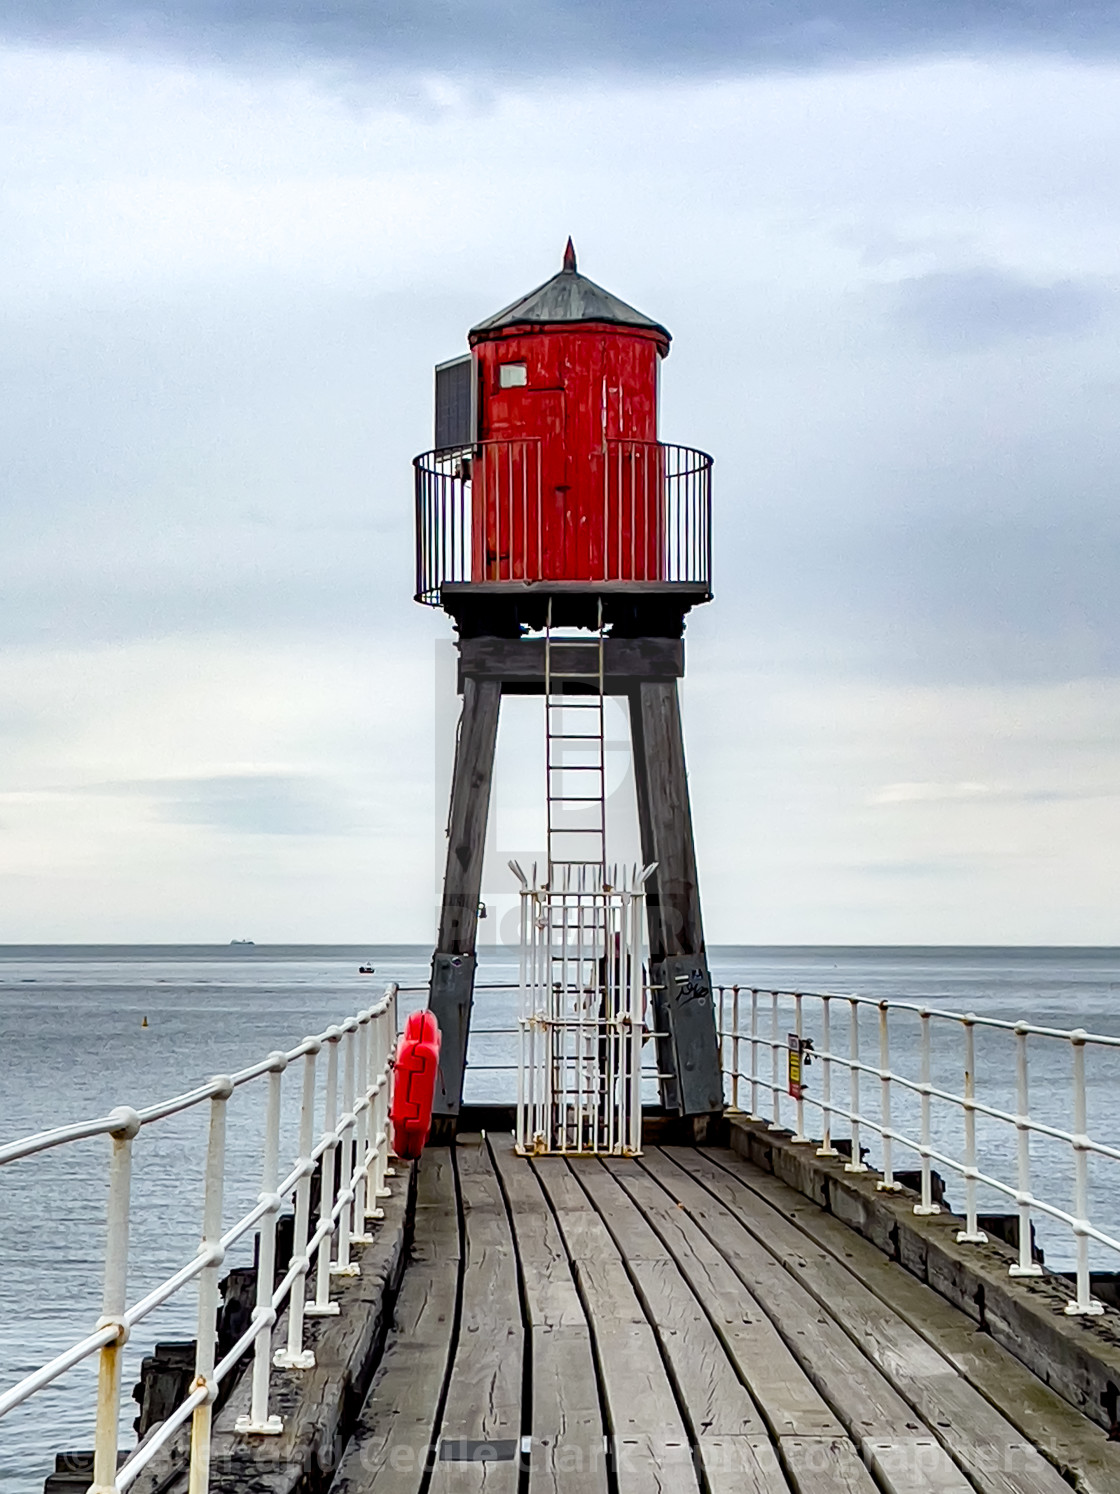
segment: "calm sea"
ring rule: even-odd
[[[4,1058],[0,1142],[127,1103],[139,1106],[182,1091],[213,1073],[236,1068],[368,1005],[390,979],[406,988],[403,1005],[419,1004],[430,953],[416,947],[13,947],[0,948],[0,1038]],[[711,957],[715,979],[757,986],[849,991],[923,1001],[962,1011],[1120,1035],[1120,951],[1112,949],[783,948],[715,948]],[[9,1166],[0,1172],[0,1390],[89,1330],[98,1315],[107,1145],[99,1138]],[[202,1109],[146,1128],[136,1148],[130,1297],[133,1301],[191,1256],[198,1242],[203,1115]],[[93,1368],[81,1367],[0,1423],[0,1488],[7,1494],[38,1492],[58,1450],[91,1446],[94,1396]],[[514,991],[490,988],[478,995],[468,1099],[513,1098],[515,1080],[508,1066],[515,1059],[511,1039],[482,1031],[511,1027],[517,1007]],[[259,1186],[260,1096],[239,1094],[231,1104],[227,1220],[251,1206]],[[1068,1052],[1042,1043],[1032,1054],[1032,1109],[1068,1127]],[[1100,1137],[1120,1142],[1120,1059],[1104,1053],[1090,1063],[1090,1126]],[[148,1319],[129,1346],[125,1383],[129,1385],[155,1340],[193,1337],[194,1302],[188,1292]],[[978,1076],[992,1102],[1012,1108],[1014,1065],[1006,1042],[980,1042]],[[1034,1185],[1063,1206],[1068,1205],[1068,1154],[1040,1147]],[[1120,1234],[1120,1191],[1094,1172],[1094,1220]],[[512,958],[485,956],[479,983],[499,987],[517,977]],[[982,1164],[1007,1169],[1007,1136],[981,1132]],[[1068,1265],[1068,1239],[1043,1224],[1039,1229],[1050,1263]],[[959,1087],[958,1056],[938,1048],[934,1081]],[[916,1034],[900,1022],[893,1059],[901,1067],[916,1060]],[[294,1155],[294,1108],[285,1111],[285,1155]],[[902,1096],[894,1120],[903,1130],[914,1121]],[[947,1146],[955,1118],[936,1121]],[[357,973],[367,958],[377,967],[374,978]],[[848,1042],[842,1019],[832,1041]]]

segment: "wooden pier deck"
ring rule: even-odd
[[[726,1148],[651,1148],[639,1160],[518,1159],[507,1136],[470,1136],[425,1154],[419,1173],[414,1244],[384,1357],[332,1485],[332,1494],[873,1494],[1067,1494],[1072,1485],[1088,1494],[1120,1489],[1120,1448],[956,1309],[833,1217]]]

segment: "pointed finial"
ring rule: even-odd
[[[574,273],[577,269],[577,261],[575,248],[571,236],[569,236],[563,258],[563,270]]]

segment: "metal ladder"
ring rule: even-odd
[[[560,882],[592,881],[587,890],[600,891],[606,870],[606,804],[604,722],[604,632],[600,600],[596,632],[592,637],[555,636],[550,599],[545,627],[545,695],[548,885],[559,891]],[[553,662],[553,648],[561,649],[569,666],[574,655],[582,667],[557,670]],[[563,822],[574,811],[587,823],[573,827]]]
[[[522,1002],[517,1135],[520,1151],[633,1156],[641,1147],[641,1061],[643,1026],[643,949],[645,869],[607,868],[606,821],[604,630],[601,602],[591,636],[556,631],[550,602],[545,629],[546,789],[548,848],[547,880],[540,886],[511,864],[522,885],[521,987]]]
[[[613,1101],[619,1084],[608,1079],[606,1061],[616,1048],[604,1025],[608,1012],[607,968],[611,963],[612,933],[610,899],[606,892],[606,806],[604,720],[604,633],[601,602],[593,634],[556,633],[550,600],[545,626],[545,722],[546,726],[547,888],[541,906],[548,1038],[547,1120],[543,1129],[549,1151],[601,1151],[618,1132]]]

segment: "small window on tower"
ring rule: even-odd
[[[499,366],[499,387],[504,388],[523,387],[527,386],[527,367],[525,363],[506,363]]]

